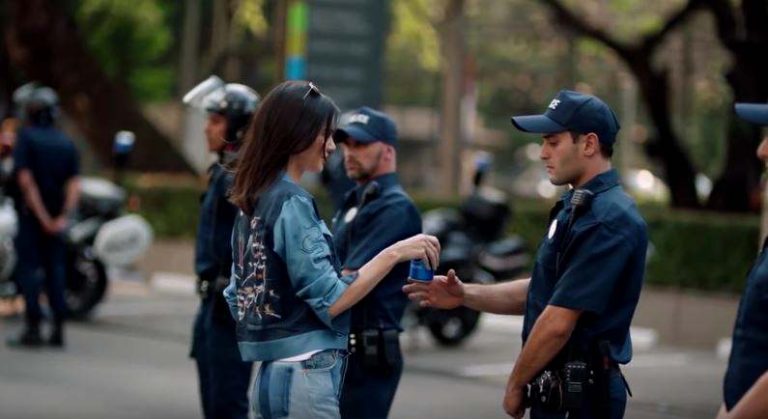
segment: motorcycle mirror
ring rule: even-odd
[[[129,154],[132,150],[134,146],[135,142],[135,134],[131,131],[123,130],[119,131],[115,134],[113,146],[113,152],[116,156],[125,155]]]

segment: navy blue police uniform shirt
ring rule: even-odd
[[[209,185],[201,199],[200,218],[196,237],[195,262],[195,271],[199,278],[204,280],[213,281],[219,276],[229,277],[232,262],[231,239],[232,231],[237,213],[237,208],[228,201],[228,193],[233,181],[233,175],[220,164],[216,163],[209,168],[210,178]]]
[[[25,127],[19,130],[13,156],[15,169],[17,172],[22,169],[29,169],[38,187],[44,205],[48,213],[53,217],[59,216],[64,206],[66,195],[66,185],[69,180],[79,174],[79,156],[75,145],[65,133],[54,127]]]
[[[586,356],[599,356],[594,351],[602,351],[601,355],[608,356],[617,363],[627,364],[633,356],[629,328],[639,297],[644,275],[647,246],[646,224],[640,215],[634,202],[621,188],[618,173],[612,169],[597,176],[581,187],[595,194],[589,204],[580,208],[569,232],[567,227],[573,207],[569,203],[574,191],[568,191],[553,209],[550,226],[538,249],[529,289],[524,322],[523,341],[527,339],[535,322],[548,305],[583,311],[568,344],[574,350]],[[610,354],[601,348],[603,341],[608,341]]]
[[[732,340],[732,345],[729,362],[724,381],[724,401],[728,410],[732,409],[744,395],[768,369],[768,251],[766,251],[767,239],[758,258],[748,276],[745,289],[738,310]]]
[[[343,207],[333,219],[334,244],[343,269],[357,270],[388,246],[421,232],[421,217],[416,207],[400,185],[396,174],[392,173],[380,176],[365,184],[356,187],[348,193]],[[401,290],[408,277],[409,262],[396,265],[391,271],[369,295],[352,308],[352,331],[369,328],[395,329],[402,330],[399,324],[409,299]],[[374,181],[379,185],[378,191],[369,196],[366,203],[359,209],[359,204],[367,187],[370,195],[372,190],[370,186]]]

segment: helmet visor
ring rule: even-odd
[[[208,102],[207,98],[213,91],[222,90],[225,84],[222,79],[214,75],[212,75],[194,87],[183,96],[183,103],[190,106],[204,110]]]

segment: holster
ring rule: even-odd
[[[364,369],[371,372],[379,372],[386,373],[391,371],[401,363],[401,356],[399,344],[399,332],[395,329],[363,329],[363,330],[350,333],[349,338],[349,351],[360,358]]]
[[[564,413],[570,411],[577,411],[583,408],[588,400],[593,407],[596,419],[608,418],[610,413],[610,406],[608,369],[603,368],[602,363],[575,360],[567,362],[560,367],[546,369],[529,384],[528,400],[531,406],[536,406],[547,412],[558,413]]]
[[[199,278],[198,283],[198,294],[202,300],[210,299],[212,313],[213,319],[220,321],[227,321],[231,320],[231,315],[228,304],[223,296],[223,291],[229,283],[229,279],[222,276],[215,277],[217,278],[207,279]]]

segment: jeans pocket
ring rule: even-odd
[[[257,418],[273,419],[286,417],[289,415],[290,407],[291,388],[293,376],[293,368],[288,365],[277,365],[270,362],[262,364],[255,384],[253,389],[252,406]]]
[[[313,373],[326,372],[334,368],[342,358],[339,350],[324,350],[326,351],[319,352],[313,355],[310,359],[301,362],[302,368],[305,373]]]

